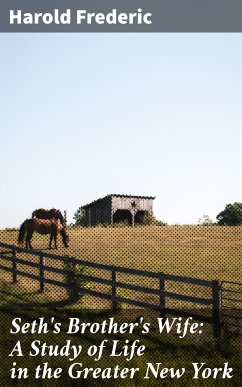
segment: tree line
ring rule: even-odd
[[[223,226],[236,226],[242,224],[242,202],[236,202],[232,204],[227,204],[223,210],[216,216],[216,222],[214,223],[212,219],[208,215],[204,215],[202,219],[199,219],[198,224],[203,225],[210,225],[215,224]],[[75,226],[85,226],[85,208],[79,207],[74,215]],[[147,214],[144,218],[143,225],[165,225],[166,223],[162,221],[158,221],[153,215]]]

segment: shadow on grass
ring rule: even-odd
[[[70,295],[64,299],[52,301],[43,299],[39,301],[37,298],[43,295],[38,291],[32,292],[20,290],[13,285],[4,282],[0,287],[0,295],[1,299],[0,310],[2,313],[16,316],[16,312],[19,317],[35,319],[42,312],[46,316],[52,316],[64,321],[70,317],[89,318],[91,321],[97,319],[110,317],[111,313],[111,310],[83,309],[82,306],[81,296]]]
[[[53,334],[52,328],[48,334],[38,334],[38,339],[49,344],[61,346],[66,343],[67,337],[74,345],[82,345],[85,350],[92,345],[98,346],[103,339],[108,339],[104,355],[98,364],[86,355],[81,358],[86,367],[97,367],[97,365],[103,369],[116,366],[117,359],[109,357],[113,346],[113,340],[120,340],[119,351],[127,338],[131,342],[137,339],[147,347],[144,358],[135,358],[130,364],[140,367],[141,376],[145,371],[146,362],[162,362],[168,366],[187,367],[188,371],[182,382],[177,380],[174,385],[171,380],[166,386],[190,387],[199,386],[191,380],[189,368],[193,360],[207,362],[215,366],[221,363],[221,359],[232,357],[230,361],[236,370],[236,374],[233,383],[221,385],[232,387],[238,387],[241,368],[238,364],[239,354],[234,352],[221,357],[221,352],[217,350],[215,341],[208,343],[195,343],[191,341],[182,341],[169,335],[160,335],[157,331],[150,331],[148,335],[143,335],[140,328],[134,331],[132,335],[118,333],[114,334],[92,334],[88,329],[84,334],[80,331],[68,337],[67,333],[70,317],[80,318],[80,322],[101,323],[105,318],[108,322],[110,317],[114,317],[116,322],[138,322],[141,316],[140,310],[122,310],[115,314],[108,310],[100,310],[82,309],[82,304],[79,299],[70,296],[63,300],[50,301],[45,299],[37,300],[39,292],[25,292],[15,285],[5,284],[0,285],[0,293],[2,304],[0,308],[1,315],[0,324],[1,337],[0,338],[1,356],[4,361],[0,373],[0,385],[9,386],[15,385],[24,386],[62,386],[64,382],[67,387],[73,387],[79,384],[72,380],[37,380],[32,376],[28,380],[19,381],[13,380],[6,384],[7,371],[12,367],[12,359],[8,356],[16,344],[17,339],[21,340],[24,353],[28,353],[32,340],[37,337],[30,334],[16,336],[10,334],[10,328],[13,318],[21,318],[22,324],[27,322],[31,323],[41,317],[48,323],[48,329],[53,326],[50,322],[52,318],[61,323],[62,329],[59,335]],[[20,367],[27,367],[33,372],[37,365],[47,361],[51,367],[64,369],[63,374],[67,374],[70,361],[64,357],[51,357],[47,355],[44,359],[40,358],[21,357],[17,359]],[[124,380],[118,384],[116,380],[99,381],[95,382],[91,378],[87,381],[82,379],[79,383],[89,386],[101,386],[107,382],[109,386],[124,386],[157,387],[157,380],[146,382],[140,375],[136,381]],[[122,368],[127,366],[125,359],[117,358]],[[214,387],[219,384],[208,382],[203,386]]]
[[[63,327],[67,328],[69,319],[74,317],[80,319],[80,321],[99,322],[105,319],[115,318],[119,323],[128,322],[136,323],[144,314],[140,314],[140,310],[124,309],[114,314],[110,309],[83,309],[80,296],[70,296],[60,300],[54,301],[44,300],[36,300],[37,297],[42,295],[37,291],[35,292],[23,291],[11,284],[4,283],[0,287],[0,292],[2,304],[0,307],[0,312],[11,317],[20,317],[24,320],[28,321],[32,321],[41,316],[49,319],[53,317],[57,320],[61,322]],[[151,327],[149,335],[144,336],[139,328],[132,335],[132,339],[142,339],[148,344],[146,350],[147,353],[151,352],[158,347],[161,354],[167,352],[175,354],[180,351],[191,351],[196,354],[213,356],[214,352],[218,352],[224,355],[226,351],[226,358],[239,353],[232,345],[231,347],[228,339],[224,345],[223,339],[219,341],[208,337],[208,341],[198,342],[191,340],[179,340],[176,336],[164,334],[160,335],[154,327]],[[89,343],[96,344],[96,338],[90,333],[85,336],[85,340]],[[120,340],[124,340],[124,334],[116,333],[115,339]],[[83,337],[82,333],[77,332],[76,337]]]

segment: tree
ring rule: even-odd
[[[202,219],[200,218],[199,217],[198,224],[201,225],[207,225],[205,226],[211,225],[213,224],[213,220],[208,216],[210,215],[203,215]]]
[[[224,210],[218,214],[216,218],[218,222],[216,222],[220,225],[224,225],[233,226],[237,225],[242,224],[242,203],[238,202],[236,202],[232,204],[227,204]]]
[[[75,221],[74,225],[77,226],[86,226],[86,212],[84,208],[83,207],[79,207],[76,212],[75,212],[73,217]]]

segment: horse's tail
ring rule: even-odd
[[[25,232],[25,223],[24,221],[20,227],[18,238],[18,244],[22,244],[24,240]]]

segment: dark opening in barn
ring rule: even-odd
[[[132,225],[132,215],[130,211],[128,210],[117,210],[113,215],[113,223],[119,223],[123,222],[128,224],[131,225]]]
[[[142,224],[144,219],[145,215],[149,213],[148,212],[143,210],[138,211],[135,215],[134,220],[135,220],[135,224]]]

